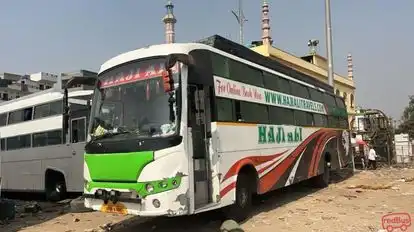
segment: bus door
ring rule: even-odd
[[[217,172],[218,170],[217,161],[213,163],[213,151],[211,141],[212,136],[211,129],[211,100],[210,98],[211,94],[210,87],[201,85],[189,85],[188,98],[188,125],[191,130],[192,140],[194,179],[194,186],[195,208],[196,210],[208,204],[218,202],[219,185]]]
[[[87,139],[87,133],[89,113],[90,112],[89,107],[86,103],[88,101],[82,101],[75,99],[69,99],[69,109],[70,107],[69,116],[69,130],[67,144],[70,147],[72,159],[71,161],[72,167],[72,176],[79,175],[76,173],[82,172],[83,168],[83,159],[84,149],[85,143]]]
[[[75,99],[69,99],[70,106],[69,117],[69,143],[71,144],[75,144],[79,143],[86,142],[86,138],[88,125],[88,120],[89,114],[90,112],[89,107],[86,102],[88,101],[84,99],[84,102],[80,100],[72,102],[70,101]],[[83,154],[83,149],[81,154],[82,156]],[[82,148],[82,150],[84,145],[83,143]]]

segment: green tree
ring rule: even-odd
[[[401,120],[402,121],[397,130],[396,133],[408,133],[411,138],[414,138],[414,95],[410,95],[412,96],[409,96],[409,101],[408,106],[405,107],[402,115]]]

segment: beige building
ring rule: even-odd
[[[328,64],[327,59],[319,55],[315,51],[315,47],[310,45],[312,49],[309,55],[302,57],[295,56],[278,48],[272,46],[273,41],[270,35],[270,22],[268,14],[269,8],[267,1],[264,1],[262,9],[262,40],[261,45],[250,48],[253,50],[264,56],[271,58],[296,70],[306,74],[324,82],[328,84]],[[349,53],[347,57],[348,67],[348,75],[345,76],[334,73],[334,88],[336,94],[343,97],[347,106],[348,112],[350,116],[349,119],[350,122],[356,110],[355,93],[355,85],[353,77],[353,70],[352,57]]]

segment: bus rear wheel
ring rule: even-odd
[[[330,182],[330,162],[325,161],[324,164],[324,170],[323,174],[321,174],[317,176],[312,179],[312,183],[313,187],[319,188],[323,188],[328,187],[328,186]]]
[[[227,218],[232,219],[238,222],[244,221],[250,214],[252,203],[252,198],[253,194],[251,184],[251,179],[248,175],[244,173],[240,173],[237,179],[236,186],[236,199],[233,205],[232,205],[227,209],[225,213]]]
[[[56,202],[65,199],[66,195],[66,185],[64,176],[60,172],[52,171],[47,171],[46,176],[45,186],[46,199],[49,201]]]

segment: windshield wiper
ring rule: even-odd
[[[123,131],[121,132],[107,132],[101,135],[96,136],[92,136],[91,140],[89,141],[92,142],[93,142],[100,139],[108,138],[113,137],[117,135],[129,133],[132,133],[130,132]]]
[[[116,132],[110,131],[108,131],[100,135],[94,136],[93,135],[90,141],[91,142],[93,142],[100,139],[108,138],[123,134],[135,134],[134,132],[127,130],[123,128],[117,128],[117,130]]]

